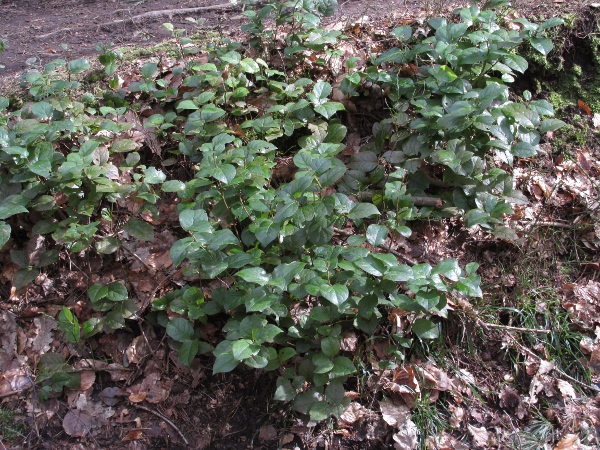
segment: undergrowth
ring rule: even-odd
[[[428,21],[427,36],[419,36],[408,24],[392,30],[396,46],[371,60],[364,70],[357,70],[354,58],[346,60],[342,82],[304,77],[312,57],[325,65],[336,54],[331,50],[343,36],[320,26],[321,16],[334,12],[337,1],[314,0],[303,2],[273,2],[246,10],[249,47],[221,37],[202,59],[194,42],[168,23],[163,26],[173,33],[175,65],[165,68],[162,60],[150,60],[141,65],[138,78],[125,83],[118,69],[123,54],[109,45],[99,45],[104,83],[101,91],[82,92],[81,76],[91,67],[87,59],[56,60],[23,76],[32,102],[21,103],[0,97],[0,246],[5,246],[18,269],[12,283],[21,290],[63,255],[89,252],[112,256],[129,240],[153,242],[157,233],[149,218],[159,218],[158,199],[176,203],[178,239],[169,251],[173,266],[181,270],[188,284],[154,299],[146,319],[163,329],[186,366],[201,354],[214,354],[213,373],[230,372],[239,365],[279,372],[275,399],[291,403],[293,409],[317,422],[342,413],[349,404],[345,385],[356,373],[355,356],[341,346],[344,335],[354,331],[362,342],[386,332],[396,343],[387,366],[400,365],[411,348],[427,353],[429,343],[439,338],[450,300],[482,297],[476,262],[460,267],[456,259],[419,264],[394,249],[399,238],[411,236],[411,220],[460,216],[467,227],[478,226],[508,241],[516,234],[503,223],[513,204],[527,201],[515,187],[509,170],[517,158],[535,158],[541,134],[563,127],[548,101],[514,97],[509,86],[529,65],[517,52],[525,43],[544,56],[553,48],[545,32],[563,22],[553,18],[539,25],[517,18],[518,27],[503,27],[509,1],[491,0],[483,11],[476,7],[460,9],[456,23],[438,17]],[[88,297],[94,316],[81,323],[70,304],[63,307],[57,320],[68,341],[77,344],[99,333],[110,333],[139,318],[139,304],[121,280],[89,286]],[[363,97],[375,84],[385,96],[389,118],[372,125],[374,139],[349,158],[343,157],[346,111],[352,100]],[[37,368],[42,398],[78,384],[77,378],[62,354],[45,354]],[[423,407],[415,417],[434,433],[445,425],[435,411]],[[295,176],[274,180],[274,169],[283,155],[293,158]],[[387,319],[391,312],[405,316],[404,328],[391,328]],[[208,324],[220,324],[222,335],[207,339]],[[133,139],[138,120],[143,133],[159,141]],[[540,316],[534,312],[523,324]]]

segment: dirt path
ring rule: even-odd
[[[205,18],[204,27],[215,29],[220,26],[226,31],[237,31],[245,20],[240,6],[233,5],[227,0],[0,0],[0,37],[4,40],[6,48],[0,59],[0,80],[22,72],[28,67],[27,62],[40,66],[55,58],[72,58],[97,54],[94,47],[97,42],[107,43],[112,42],[118,46],[154,44],[168,38],[170,34],[159,25],[168,21],[193,33],[194,27],[185,17]],[[468,0],[340,0],[336,15],[328,20],[350,20],[366,16],[375,21],[381,18],[406,19],[436,15],[453,10],[457,6],[468,4]],[[540,0],[533,2],[514,0],[514,5],[528,13],[549,15],[565,9],[574,10],[590,1],[574,0],[567,2],[560,0]],[[190,8],[207,8],[192,13],[171,15],[167,12]],[[159,15],[152,16],[152,12],[163,12]],[[60,45],[66,43],[67,51]]]
[[[95,54],[94,45],[98,42],[112,42],[119,46],[156,44],[170,36],[160,25],[166,21],[192,32],[194,26],[185,17],[205,18],[204,27],[213,28],[221,26],[226,30],[238,30],[245,18],[241,13],[241,7],[233,5],[227,0],[72,0],[0,0],[0,36],[5,42],[6,50],[0,57],[0,64],[5,66],[0,72],[2,77],[18,73],[26,69],[28,59],[33,63],[42,65],[55,58],[77,57]],[[341,3],[336,18],[367,15],[371,18],[386,15],[391,11],[402,14],[412,11],[420,11],[416,1],[408,0],[376,1],[351,0]],[[208,8],[185,14],[170,14],[165,12],[192,8]],[[69,50],[64,50],[60,44],[66,44]],[[153,17],[152,12],[164,12]]]

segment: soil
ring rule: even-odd
[[[0,0],[0,38],[4,40],[6,48],[0,59],[0,79],[19,73],[28,68],[27,60],[33,64],[42,65],[56,58],[70,58],[94,55],[96,42],[113,43],[119,46],[145,46],[157,43],[170,37],[168,32],[159,25],[168,22],[192,32],[194,26],[185,17],[204,18],[203,28],[214,29],[221,27],[226,32],[236,32],[244,20],[241,7],[225,0],[47,0],[42,2],[35,0]],[[328,21],[350,20],[367,17],[370,22],[383,18],[410,19],[446,13],[459,6],[469,4],[467,0],[444,1],[438,0],[348,0],[339,2],[337,13]],[[578,11],[590,1],[577,0],[566,2],[554,0],[540,0],[534,3],[517,0],[513,4],[530,15],[549,16],[557,12]],[[186,8],[208,8],[185,14],[171,13]],[[160,16],[136,17],[145,14],[160,11]]]
[[[238,30],[244,19],[241,8],[232,4],[227,0],[52,0],[41,2],[34,0],[0,0],[0,36],[5,42],[6,49],[0,58],[0,64],[5,66],[0,72],[0,76],[15,74],[27,69],[27,59],[34,58],[35,65],[42,65],[56,58],[89,56],[95,54],[94,44],[111,42],[119,46],[147,46],[171,37],[160,25],[165,22],[171,22],[177,27],[192,31],[194,26],[184,18],[190,17],[207,19],[202,26],[211,29],[222,27],[226,32]],[[344,17],[360,17],[366,15],[373,18],[389,15],[389,11],[397,12],[420,11],[419,2],[398,0],[371,2],[360,0],[350,0],[342,3],[333,20],[338,20]],[[173,14],[168,11],[202,7],[209,8],[186,14]],[[155,11],[165,12],[157,17],[143,17],[137,20],[136,16]],[[67,51],[61,45],[66,43]]]

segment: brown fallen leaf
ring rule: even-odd
[[[134,428],[130,430],[129,430],[127,434],[123,439],[123,441],[132,441],[141,439],[144,431],[149,430],[149,428]]]
[[[569,398],[573,399],[577,397],[577,394],[573,387],[569,382],[562,380],[557,380],[557,385],[560,392],[563,398],[564,399]]]
[[[568,434],[564,437],[558,442],[554,450],[577,450],[581,447],[581,443],[578,436],[574,434]]]
[[[412,450],[416,448],[418,444],[418,439],[417,437],[419,432],[417,426],[411,419],[407,417],[404,423],[400,425],[398,432],[393,435],[394,447],[395,450]]]
[[[580,99],[577,102],[578,107],[584,111],[588,116],[591,115],[591,110],[589,106],[587,105]]]
[[[407,405],[403,404],[399,404],[388,398],[385,398],[379,402],[383,420],[390,426],[396,428],[400,428],[407,420],[410,415],[410,411]]]
[[[489,434],[485,427],[476,427],[469,424],[467,427],[468,430],[473,439],[473,443],[475,447],[488,448]]]
[[[259,439],[262,441],[273,441],[278,439],[277,431],[273,425],[269,424],[260,428],[259,435]]]
[[[86,412],[78,410],[70,410],[65,416],[63,420],[63,428],[68,435],[72,437],[82,437],[86,435],[90,431],[92,424],[92,416]]]

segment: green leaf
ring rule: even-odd
[[[533,48],[535,49],[544,56],[548,55],[553,48],[553,44],[551,39],[547,38],[532,38],[530,42]]]
[[[462,272],[457,260],[453,258],[444,260],[438,263],[432,271],[432,275],[437,274],[441,274],[450,280],[456,282],[459,278]]]
[[[208,215],[204,210],[200,209],[186,209],[181,212],[179,216],[179,220],[181,225],[185,230],[189,230],[193,227],[198,226],[201,224],[208,223]],[[212,229],[209,224],[207,233]]]
[[[336,357],[333,361],[333,368],[330,373],[330,378],[344,377],[353,373],[356,372],[356,368],[350,359],[344,356],[339,356],[341,357]]]
[[[321,100],[325,99],[330,95],[332,91],[332,87],[331,86],[328,82],[322,81],[318,81],[313,88],[313,92],[315,100]]]
[[[143,65],[140,73],[141,73],[142,77],[147,79],[150,78],[154,77],[158,70],[158,63],[148,62]]]
[[[66,336],[67,340],[72,343],[78,343],[80,339],[80,329],[78,320],[76,316],[74,316],[70,309],[64,306],[63,306],[60,312],[58,317],[59,325],[60,329],[64,331]]]
[[[202,119],[208,122],[216,120],[223,116],[226,112],[223,109],[219,108],[212,104],[207,104],[202,107],[200,114]]]
[[[4,221],[0,221],[0,251],[2,248],[10,238],[11,234],[11,226],[5,222]]]
[[[310,407],[309,414],[311,420],[316,421],[321,421],[327,419],[330,415],[329,408],[329,404],[325,401],[317,401]]]
[[[120,139],[113,142],[111,146],[111,151],[119,153],[127,152],[135,150],[139,147],[133,140],[129,139]]]
[[[31,111],[35,116],[43,120],[46,120],[52,118],[54,110],[52,106],[46,102],[39,102],[32,105]]]
[[[511,147],[511,153],[519,157],[525,158],[532,157],[536,155],[536,151],[534,147],[530,143],[526,142],[519,142]]]
[[[102,254],[111,254],[115,252],[120,246],[120,241],[116,238],[111,236],[100,240],[96,242],[95,246],[97,251]]]
[[[255,283],[261,286],[265,285],[270,281],[270,277],[264,269],[259,267],[254,267],[252,268],[244,269],[235,274],[248,282]]]
[[[478,209],[473,209],[466,213],[464,217],[467,227],[471,227],[479,224],[483,224],[488,223],[491,219],[490,215],[487,213]]]
[[[308,414],[311,406],[322,399],[322,395],[313,389],[299,394],[295,397],[293,404],[293,409],[303,414]]]
[[[166,331],[169,336],[176,341],[180,342],[184,342],[193,338],[194,332],[194,328],[190,321],[184,318],[179,317],[173,319],[168,323],[166,327]]]
[[[189,252],[194,250],[199,247],[193,238],[189,237],[176,241],[173,245],[170,250],[170,256],[173,263],[176,268],[187,257]]]
[[[144,241],[151,242],[154,240],[154,229],[151,225],[144,221],[135,218],[131,218],[124,227],[124,231],[133,236],[139,239]]]
[[[344,105],[340,103],[336,102],[326,102],[322,104],[314,107],[315,112],[316,112],[324,117],[329,120],[332,117],[339,111],[344,111],[345,109]]]
[[[374,246],[378,246],[384,243],[388,235],[388,231],[387,227],[380,225],[372,224],[368,226],[366,234],[366,238],[369,243]]]
[[[0,206],[0,220],[5,219],[17,214],[22,213],[26,213],[29,211],[22,204],[25,200],[20,196],[12,195],[2,200]]]
[[[279,350],[279,360],[282,362],[288,360],[297,354],[296,350],[292,347],[285,347]]]
[[[257,354],[260,349],[260,344],[254,344],[251,340],[247,339],[239,339],[241,340],[234,341],[232,345],[232,354],[235,359],[239,361],[242,361],[253,356]]]
[[[349,292],[346,286],[340,284],[336,284],[332,286],[328,285],[323,285],[319,288],[322,296],[330,302],[335,305],[339,307],[345,303],[349,296]]]
[[[88,295],[92,303],[98,302],[100,300],[104,298],[105,298],[108,293],[108,288],[107,286],[103,286],[99,284],[93,284],[88,290]]]
[[[213,366],[213,374],[222,373],[226,373],[231,371],[236,368],[239,363],[239,361],[234,358],[231,352],[223,353],[218,355]]]
[[[185,339],[179,349],[179,359],[181,363],[188,367],[192,364],[193,360],[197,354],[199,349],[199,339]]]
[[[225,164],[214,168],[211,174],[216,179],[220,181],[225,184],[229,184],[236,176],[236,170],[234,166],[230,164]]]
[[[166,179],[166,175],[162,171],[157,169],[154,167],[148,167],[144,173],[144,182],[151,184],[158,184],[164,182]]]
[[[324,338],[321,342],[321,350],[326,356],[333,357],[340,351],[340,342],[338,338],[331,336]]]
[[[403,42],[407,41],[412,35],[412,28],[408,25],[404,25],[404,26],[393,29],[390,34],[400,41]]]
[[[68,62],[67,68],[70,73],[75,74],[82,72],[90,68],[90,64],[88,60],[86,59],[76,59],[78,60],[73,60]]]
[[[268,219],[264,219],[257,228],[254,232],[256,237],[263,246],[266,246],[278,237],[280,230],[280,225],[275,223]]]
[[[567,124],[561,120],[557,119],[544,119],[540,125],[539,132],[541,133],[545,133],[549,132],[554,131],[563,127]]]
[[[182,181],[176,180],[170,180],[165,182],[162,186],[162,191],[165,192],[181,192],[185,190],[186,189],[186,185]]]
[[[296,396],[296,391],[289,380],[279,377],[276,383],[276,390],[274,395],[274,399],[278,401],[288,401],[293,400]]]
[[[315,366],[315,374],[322,374],[330,372],[334,366],[334,362],[327,356],[322,353],[318,353],[312,356],[312,362]]]
[[[188,110],[195,110],[199,109],[198,105],[192,100],[187,99],[189,100],[183,100],[178,103],[176,107],[177,111]]]
[[[337,0],[314,0],[317,11],[325,17],[329,17],[333,15],[337,10],[338,4]]]
[[[13,277],[12,281],[13,285],[16,289],[20,289],[26,286],[30,283],[35,280],[39,273],[39,270],[34,268],[22,268],[17,270]]]
[[[427,319],[420,318],[414,321],[412,326],[412,330],[419,338],[424,339],[435,339],[439,337],[439,329],[437,325],[433,322]]]
[[[252,74],[256,73],[260,71],[260,67],[259,66],[253,59],[249,58],[244,59],[240,61],[240,66],[244,72],[250,73]]]
[[[344,401],[345,397],[345,390],[343,384],[340,380],[334,380],[328,385],[325,391],[325,394],[329,403],[332,404],[340,404]]]
[[[364,219],[375,215],[379,215],[380,213],[376,206],[370,203],[357,203],[352,209],[348,216],[351,220]]]
[[[476,275],[472,274],[468,277],[462,279],[454,286],[457,291],[463,295],[469,297],[475,297],[482,298],[482,292],[480,286],[480,277]]]
[[[122,283],[118,282],[112,282],[106,286],[107,290],[104,298],[113,302],[121,302],[127,300],[129,296],[126,287]]]
[[[277,211],[273,219],[274,223],[281,223],[287,219],[293,216],[299,210],[299,204],[295,201],[291,201],[293,202],[286,203],[280,206]]]
[[[278,335],[284,331],[275,325],[271,324],[266,324],[265,326],[253,331],[254,336],[256,341],[265,342],[273,342],[274,338]]]
[[[563,19],[556,17],[554,17],[547,20],[541,24],[539,29],[541,30],[545,30],[554,27],[559,26],[565,23]]]

